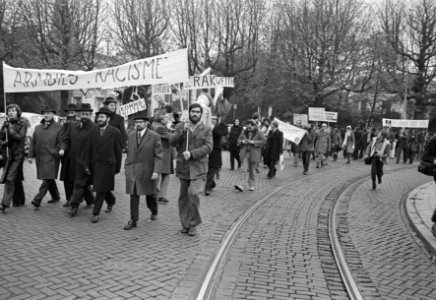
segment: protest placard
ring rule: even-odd
[[[190,76],[188,81],[185,83],[184,88],[187,89],[209,89],[219,87],[229,87],[233,88],[234,86],[234,78],[232,77],[218,77],[214,75],[208,75],[200,76],[202,75],[198,75],[194,76]]]
[[[119,109],[120,115],[124,117],[135,113],[146,109],[147,108],[145,100],[142,97],[141,99],[128,103],[119,107]]]
[[[298,145],[303,137],[306,131],[306,130],[297,127],[279,120],[280,119],[274,118],[274,121],[277,121],[279,125],[279,130],[283,132],[283,135],[284,139],[291,141]]]
[[[337,112],[325,111],[325,119],[324,121],[331,123],[336,123],[338,118],[338,114]]]
[[[56,90],[71,90],[80,89],[84,90],[94,88],[113,88],[125,86],[153,85],[157,84],[174,83],[184,82],[189,80],[188,71],[188,65],[187,48],[160,55],[131,62],[120,66],[87,72],[83,71],[53,70],[45,70],[14,68],[3,63],[4,90],[9,93],[16,92],[26,92]]]
[[[428,128],[428,126],[429,120],[417,120],[397,119],[387,119],[383,118],[382,121],[382,125],[386,127],[408,128]]]
[[[294,125],[298,125],[307,126],[308,124],[308,115],[306,114],[293,114],[293,121]]]
[[[325,108],[321,108],[309,107],[308,110],[308,115],[309,121],[315,121],[324,122],[325,120]]]
[[[152,94],[155,95],[168,95],[172,94],[171,87],[169,84],[162,84],[158,85],[152,85]]]

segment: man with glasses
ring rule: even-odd
[[[170,143],[177,148],[177,160],[176,175],[180,180],[180,193],[178,201],[179,207],[179,215],[182,226],[181,232],[194,237],[197,233],[197,226],[202,223],[199,210],[200,199],[199,194],[204,190],[206,177],[208,170],[208,154],[212,152],[213,144],[212,131],[211,127],[200,122],[202,117],[203,109],[200,104],[196,103],[189,106],[189,121],[178,124],[175,129],[176,133],[170,137]]]

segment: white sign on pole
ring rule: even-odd
[[[300,125],[307,126],[309,124],[308,121],[308,115],[306,114],[293,114],[293,121],[294,125]]]
[[[297,127],[286,123],[274,117],[274,121],[277,121],[279,124],[279,130],[283,132],[283,135],[284,139],[291,141],[298,145],[301,141],[303,137],[306,132],[306,130]]]
[[[159,85],[152,85],[152,94],[155,95],[168,95],[172,94],[171,87],[169,84],[163,84]]]
[[[119,107],[119,109],[120,115],[124,117],[135,113],[146,109],[147,108],[145,100],[142,97],[141,99],[128,103]]]
[[[325,121],[331,123],[336,123],[338,118],[338,113],[336,112],[325,111]]]
[[[383,118],[382,120],[382,124],[384,127],[388,127],[409,128],[428,128],[428,126],[429,120],[414,120],[394,119],[387,119]]]
[[[319,108],[309,107],[308,110],[308,115],[309,121],[317,121],[324,122],[325,120],[325,108]]]
[[[204,76],[198,75],[194,76],[190,76],[188,81],[185,84],[185,89],[209,89],[219,87],[229,87],[234,88],[234,78],[232,77],[218,77],[214,75],[206,75]]]
[[[17,92],[26,92],[56,90],[73,90],[80,89],[84,90],[94,88],[113,88],[125,86],[153,85],[157,84],[186,82],[185,81],[189,80],[188,71],[188,61],[187,48],[160,55],[131,62],[120,66],[87,72],[81,71],[57,70],[45,70],[14,68],[9,66],[3,62],[4,91],[8,93]]]

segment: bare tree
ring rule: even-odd
[[[117,40],[116,44],[120,50],[124,60],[138,59],[160,54],[165,51],[167,46],[165,43],[170,16],[168,6],[165,0],[119,0],[114,2],[114,9],[113,16],[115,24],[114,29]]]
[[[0,57],[2,61],[7,61],[12,59],[15,57],[16,45],[19,39],[18,32],[21,20],[21,15],[19,11],[19,7],[17,3],[12,1],[4,0],[0,0]]]
[[[94,67],[94,61],[99,41],[98,34],[99,20],[101,9],[101,0],[23,0],[21,7],[23,12],[23,16],[27,24],[27,28],[32,34],[34,46],[39,50],[40,57],[46,67],[60,68],[65,69],[75,69],[92,70]]]
[[[413,3],[408,7],[391,0],[387,0],[379,13],[381,22],[382,30],[390,42],[391,47],[401,58],[400,62],[404,72],[409,74],[408,78],[413,81],[410,96],[416,100],[415,118],[424,118],[429,96],[428,89],[429,83],[436,77],[436,3],[431,0],[422,0]]]

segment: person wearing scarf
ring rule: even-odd
[[[371,158],[371,169],[372,189],[375,190],[377,185],[375,180],[378,179],[378,184],[382,184],[383,168],[384,162],[386,162],[386,158],[389,157],[390,149],[390,143],[387,139],[387,133],[384,131],[380,131],[377,136],[378,137],[373,138],[372,142],[368,146],[366,152],[367,156]]]
[[[345,136],[343,142],[342,147],[345,151],[347,160],[347,164],[351,163],[350,162],[351,156],[353,154],[355,147],[355,136],[353,131],[352,130],[351,126],[347,126]]]

